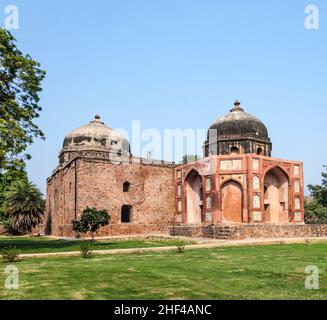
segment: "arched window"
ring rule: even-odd
[[[206,197],[206,209],[211,209],[212,205],[212,203],[211,196],[207,196],[209,197]]]
[[[253,179],[253,189],[255,190],[259,190],[260,188],[260,178],[258,176],[254,176]]]
[[[234,145],[231,149],[231,154],[239,154],[239,148],[235,146]]]
[[[259,195],[255,195],[253,199],[253,207],[256,208],[260,208],[261,206],[260,201],[260,197]]]
[[[121,222],[123,223],[127,223],[131,222],[131,211],[132,207],[129,205],[123,205],[121,209]]]
[[[294,191],[297,193],[301,192],[300,191],[300,184],[298,180],[297,179],[294,183]]]
[[[123,183],[123,192],[128,192],[129,191],[130,183],[127,181]]]
[[[263,155],[263,149],[260,147],[258,147],[257,150],[257,155]]]

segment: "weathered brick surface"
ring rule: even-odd
[[[97,236],[127,234],[134,234],[154,232],[168,232],[168,226],[173,225],[175,205],[174,170],[172,166],[158,165],[147,165],[136,163],[125,163],[116,165],[104,160],[78,158],[62,169],[57,171],[52,178],[48,180],[47,193],[48,233],[61,236],[72,236],[71,220],[79,216],[86,207],[95,207],[99,209],[106,209],[111,215],[111,221],[109,226],[103,228],[98,232]],[[132,223],[121,223],[121,209],[123,204],[132,206]],[[126,180],[130,183],[129,192],[123,192],[123,184]]]
[[[181,225],[170,228],[170,234],[174,236],[180,236],[203,237],[223,239],[233,239],[237,240],[251,238],[280,238],[303,237],[320,237],[327,236],[327,225],[266,225],[250,224],[248,225]]]

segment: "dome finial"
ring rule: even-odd
[[[237,98],[234,103],[234,107],[230,110],[230,112],[239,111],[243,112],[244,110],[241,106],[241,104],[239,100]]]
[[[94,120],[93,120],[89,123],[93,124],[97,124],[95,125],[100,124],[104,125],[104,122],[101,121],[101,117],[99,115],[95,115]]]

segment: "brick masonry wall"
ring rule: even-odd
[[[303,237],[320,237],[327,236],[327,225],[268,225],[250,224],[248,225],[208,225],[204,226],[196,225],[185,225],[175,226],[170,228],[170,234],[174,236],[179,236],[202,237],[224,239],[232,239],[237,240],[251,238],[280,238]]]
[[[125,163],[117,165],[101,160],[80,158],[55,173],[52,179],[48,179],[47,196],[47,203],[48,225],[51,225],[51,234],[59,236],[74,236],[71,226],[71,222],[75,215],[78,217],[86,207],[95,207],[99,209],[106,209],[111,215],[110,225],[99,230],[96,236],[135,234],[154,232],[169,232],[168,226],[173,225],[175,205],[174,170],[171,166],[137,164],[139,163]],[[132,206],[132,223],[121,223],[121,209],[123,204]],[[123,192],[123,184],[126,180],[130,183],[129,192]],[[75,169],[76,171],[76,188],[75,185]],[[51,223],[48,220],[51,215]]]

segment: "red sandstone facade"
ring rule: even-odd
[[[175,227],[182,226],[239,225],[296,225],[304,223],[303,193],[303,163],[270,157],[272,146],[267,129],[261,121],[245,112],[237,100],[230,113],[218,119],[209,129],[208,138],[204,144],[204,158],[193,163],[177,166],[172,163],[136,158],[131,155],[128,141],[111,128],[105,126],[98,116],[89,124],[74,130],[65,137],[64,144],[59,156],[59,165],[47,181],[47,192],[45,233],[57,236],[75,236],[72,227],[72,220],[79,217],[85,208],[94,207],[107,210],[111,215],[110,225],[100,230],[97,236],[142,234],[163,232],[167,234],[173,226],[176,233],[183,232]]]
[[[216,156],[208,157],[194,163],[181,166],[175,169],[176,198],[175,203],[176,210],[175,223],[180,224],[221,224],[261,223],[286,224],[293,223],[302,224],[304,220],[303,195],[303,167],[301,162],[279,159],[251,154]]]

